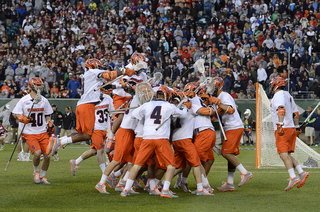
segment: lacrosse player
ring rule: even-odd
[[[251,116],[251,112],[250,109],[246,109],[244,113],[243,123],[244,127],[244,133],[246,140],[246,145],[249,146],[249,145],[253,146],[252,132],[252,128],[253,120]]]
[[[289,174],[290,178],[289,185],[284,189],[287,191],[294,187],[296,184],[299,189],[304,185],[309,175],[309,173],[303,170],[296,159],[291,155],[295,150],[296,137],[301,133],[301,129],[297,126],[299,123],[299,113],[293,98],[287,91],[284,91],[287,81],[281,77],[274,77],[270,83],[274,95],[271,101],[271,114],[273,122],[273,126],[275,131],[276,145],[278,153],[280,157],[283,161]],[[296,176],[294,169],[294,167],[299,174],[299,176]]]
[[[53,137],[49,139],[49,144],[46,151],[48,155],[49,154],[54,155],[58,150],[62,146],[68,144],[84,141],[90,140],[94,130],[95,122],[95,105],[100,102],[100,90],[94,91],[101,86],[105,80],[112,80],[121,74],[131,76],[136,73],[130,69],[125,69],[122,71],[109,71],[101,70],[103,67],[102,63],[96,59],[88,59],[85,64],[87,69],[83,77],[82,83],[82,87],[83,93],[80,100],[78,102],[76,110],[76,117],[77,121],[76,126],[77,133],[70,134],[68,137],[56,138]]]
[[[209,105],[215,105],[219,107],[217,110],[221,118],[222,126],[226,136],[227,140],[224,139],[221,152],[223,157],[228,161],[228,179],[226,183],[221,187],[217,188],[218,191],[235,191],[234,180],[235,169],[239,170],[241,174],[241,182],[237,185],[240,187],[246,184],[253,176],[251,172],[247,171],[239,161],[236,155],[240,154],[239,149],[240,141],[243,135],[243,125],[235,104],[234,99],[226,92],[222,90],[224,83],[223,79],[219,77],[212,78],[215,80],[215,91],[213,92],[213,96],[209,98]]]
[[[34,182],[38,184],[50,184],[45,176],[49,166],[50,160],[50,156],[46,152],[46,148],[49,142],[49,136],[47,132],[47,127],[54,131],[55,125],[50,121],[50,116],[53,112],[52,108],[50,104],[46,98],[40,95],[40,93],[43,84],[42,80],[37,77],[32,77],[29,82],[29,86],[31,89],[30,93],[19,100],[12,112],[14,114],[15,118],[19,120],[21,130],[23,128],[21,125],[26,125],[22,132],[28,144],[30,150],[33,155],[34,178]],[[44,157],[41,168],[41,172],[39,172],[40,157],[42,153]],[[32,106],[33,106],[31,113],[30,111]]]
[[[105,169],[105,163],[103,155],[104,148],[105,144],[104,144],[107,134],[107,130],[110,129],[110,118],[108,112],[108,111],[113,110],[114,111],[112,98],[109,95],[103,94],[101,96],[101,102],[95,106],[95,124],[94,131],[91,138],[92,139],[92,143],[90,147],[91,149],[84,152],[79,158],[70,160],[69,162],[71,166],[71,172],[73,176],[75,176],[76,170],[81,162],[97,154],[97,158],[100,169],[101,168],[102,173]]]

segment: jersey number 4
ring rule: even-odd
[[[43,125],[43,113],[31,113],[30,115],[31,119],[30,124],[31,122],[31,127],[43,126],[41,125]]]
[[[106,110],[99,110],[95,113],[99,116],[98,122],[100,123],[103,123],[108,121],[108,116],[107,112],[108,114],[108,109],[104,109]]]
[[[153,119],[154,119],[154,124],[161,124],[161,120],[162,116],[161,115],[161,111],[162,107],[160,106],[156,106],[151,114],[150,118]]]

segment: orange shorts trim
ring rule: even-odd
[[[129,99],[131,98],[131,96],[127,97],[123,97],[115,94],[113,97],[113,103],[115,110],[117,109],[124,103]],[[114,119],[115,121],[117,117],[118,119],[119,114],[114,114]],[[128,102],[123,106],[121,107],[124,108],[128,107],[129,102]]]
[[[115,142],[114,155],[113,160],[114,160],[121,163],[132,162],[133,157],[132,159],[134,144],[134,131],[129,129],[124,129],[120,127],[115,135]]]
[[[238,155],[240,154],[239,148],[241,139],[243,135],[244,129],[242,128],[238,128],[240,129],[228,130],[225,134],[228,140],[227,141],[223,140],[222,149],[221,148],[221,153],[231,154]]]
[[[90,146],[90,148],[95,149],[97,150],[104,149],[105,144],[104,142],[106,138],[107,131],[99,130],[94,130],[94,131],[91,138],[92,142]]]
[[[36,151],[41,149],[41,152],[42,154],[46,152],[46,148],[49,143],[49,136],[47,132],[45,132],[41,134],[23,134],[28,144],[30,150],[32,154]]]
[[[143,140],[143,138],[141,137],[135,137],[134,142],[134,150],[133,159],[133,163],[135,162],[137,154],[140,148],[141,144]]]
[[[91,136],[92,136],[94,130],[95,120],[95,104],[89,104],[91,103],[87,104],[82,104],[77,106],[76,109],[76,117],[77,121],[76,126],[76,131],[78,131],[80,133],[85,133]]]
[[[293,153],[295,150],[296,139],[295,128],[283,128],[284,133],[286,133],[282,136],[279,136],[277,132],[278,131],[275,131],[276,145],[278,154],[287,152],[289,153]]]
[[[189,165],[192,167],[200,166],[201,164],[201,162],[196,149],[193,143],[192,144],[192,139],[183,139],[181,140],[174,141],[172,142],[174,149],[174,161],[176,168],[184,168],[186,167],[186,163],[188,160]]]
[[[214,160],[213,153],[213,149],[212,149],[215,144],[216,138],[216,132],[210,129],[207,129],[202,131],[194,138],[194,145],[201,161],[204,162],[210,160]],[[210,155],[210,159],[209,157]]]
[[[168,139],[146,139],[142,141],[139,151],[136,158],[135,164],[143,166],[150,157],[154,154],[160,166],[174,165],[174,156],[170,143]]]

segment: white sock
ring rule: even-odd
[[[172,184],[168,181],[165,181],[164,183],[163,190],[169,190],[170,184]]]
[[[107,176],[104,174],[103,174],[99,183],[101,184],[105,184],[108,176]]]
[[[101,170],[103,174],[106,167],[105,163],[103,163],[99,165],[99,166]]]
[[[34,166],[34,172],[38,171],[39,173],[39,166]]]
[[[146,185],[147,188],[149,186],[150,188],[150,183],[148,178]]]
[[[115,172],[114,173],[115,176],[118,177],[122,175],[121,169]]]
[[[298,173],[300,174],[304,171],[303,170],[300,165],[297,165],[295,168]]]
[[[182,178],[182,182],[183,184],[187,184],[187,179],[189,178],[183,177]]]
[[[202,175],[201,173],[202,182],[203,186],[209,186],[209,183],[207,177],[204,177],[203,173]]]
[[[72,138],[71,137],[67,137],[60,140],[61,145],[71,144],[72,142]]]
[[[202,191],[203,190],[203,186],[202,183],[198,183],[197,185],[197,189],[198,191]]]
[[[296,177],[295,173],[293,168],[289,169],[288,171],[290,178],[292,178]]]
[[[248,172],[243,166],[241,163],[236,167],[237,171],[238,169],[240,173],[243,174],[247,174]]]
[[[235,172],[228,172],[228,176],[227,181],[229,184],[233,184],[234,182],[234,178]]]
[[[40,177],[40,178],[45,177],[45,176],[47,172],[48,171],[41,170]]]
[[[161,180],[159,180],[155,178],[154,177],[155,185],[158,185],[160,181]]]
[[[156,185],[155,180],[155,179],[150,179],[148,180],[150,187],[150,192],[152,189],[153,191]]]
[[[115,136],[115,133],[114,135],[111,131],[110,134],[109,138],[114,140]]]
[[[83,159],[81,155],[80,157],[76,159],[75,163],[78,165],[83,161]]]
[[[126,187],[125,185],[125,190],[130,191],[134,182],[134,180],[128,179],[127,178]]]
[[[124,181],[127,181],[130,173],[128,170],[123,178]]]

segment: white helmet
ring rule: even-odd
[[[246,109],[244,113],[244,115],[250,116],[251,114],[251,113],[250,109]]]

